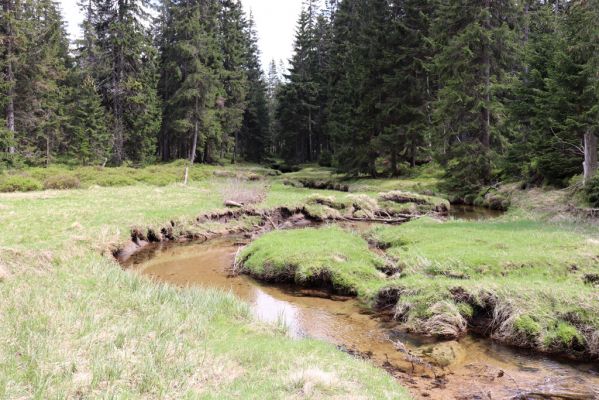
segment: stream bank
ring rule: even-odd
[[[183,287],[194,285],[230,291],[251,304],[253,312],[260,320],[277,324],[293,337],[307,337],[327,341],[356,356],[366,358],[386,370],[412,391],[415,398],[451,399],[498,398],[540,398],[583,399],[596,397],[599,371],[596,365],[563,361],[525,351],[514,350],[494,343],[488,339],[467,336],[457,341],[443,342],[407,334],[394,319],[375,316],[363,309],[355,299],[335,296],[329,292],[302,288],[292,285],[264,285],[246,276],[230,276],[229,271],[239,247],[248,243],[248,239],[241,235],[214,239],[209,242],[184,244],[166,243],[153,245],[131,257],[126,263],[127,267],[161,282],[166,282]]]

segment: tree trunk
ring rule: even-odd
[[[198,133],[198,122],[196,121],[195,123],[193,140],[192,141],[192,145],[191,152],[189,156],[189,165],[185,167],[184,180],[184,185],[187,185],[188,181],[189,173],[189,169],[194,166],[193,165],[195,161],[196,153],[197,149]]]
[[[417,147],[415,141],[415,135],[412,139],[411,144],[410,153],[411,163],[411,168],[415,168],[416,166],[416,159]]]
[[[394,146],[391,151],[391,172],[393,177],[394,177],[398,176],[397,161],[397,152]]]
[[[594,176],[597,170],[598,166],[598,158],[597,153],[598,141],[597,136],[591,132],[587,132],[584,136],[584,161],[583,165],[584,173],[583,184],[587,185]]]
[[[193,137],[191,153],[190,158],[190,165],[193,165],[195,161],[196,153],[197,149],[198,133],[198,123],[196,120],[194,130],[194,137]]]
[[[237,161],[238,146],[239,138],[239,134],[238,130],[235,131],[234,142],[234,150],[233,155],[232,162],[234,165]]]
[[[313,142],[312,133],[312,114],[311,109],[309,109],[308,114],[308,133],[309,131],[308,138],[308,161],[313,161],[313,145],[312,140]]]
[[[48,133],[46,136],[46,167],[49,167],[50,163],[50,136]]]

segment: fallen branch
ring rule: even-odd
[[[230,200],[228,200],[224,202],[224,204],[226,207],[237,208],[242,208],[243,206],[243,204]]]
[[[413,217],[411,216],[409,217],[405,217],[389,219],[381,218],[364,218],[348,217],[342,218],[345,220],[355,222],[369,222],[382,223],[393,224],[406,222],[410,221]]]

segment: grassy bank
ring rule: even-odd
[[[263,280],[274,281],[292,282],[305,286],[332,286],[337,292],[364,296],[372,290],[372,285],[376,286],[384,274],[385,260],[371,252],[366,241],[358,235],[336,227],[327,227],[319,229],[313,228],[287,231],[271,232],[259,238],[244,249],[239,256],[239,262],[244,272]]]
[[[409,398],[406,392],[387,374],[324,343],[307,340],[295,341],[288,338],[277,328],[260,324],[250,318],[247,307],[228,294],[198,289],[181,290],[155,284],[121,269],[113,260],[99,255],[102,250],[128,240],[132,226],[152,226],[176,219],[189,220],[201,213],[221,208],[231,178],[239,171],[228,168],[205,175],[205,167],[198,167],[191,185],[170,184],[164,187],[143,183],[122,187],[100,187],[93,185],[86,189],[0,194],[0,319],[0,398],[257,398]],[[306,200],[311,191],[272,184],[261,206],[277,203],[295,204]]]
[[[372,307],[390,307],[401,322],[412,331],[444,337],[458,337],[471,329],[489,335],[502,342],[553,353],[565,353],[582,358],[596,358],[599,354],[599,301],[595,286],[599,273],[596,258],[599,253],[599,243],[585,230],[573,224],[555,224],[508,217],[495,221],[441,221],[425,218],[398,226],[379,226],[365,234],[370,242],[385,250],[387,259],[383,259],[368,249],[366,241],[356,234],[342,231],[338,228],[271,233],[250,244],[241,254],[239,259],[245,272],[266,280],[291,280],[304,285],[329,283],[337,291],[357,294]]]

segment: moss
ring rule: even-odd
[[[572,348],[576,344],[583,344],[585,341],[583,336],[576,327],[567,322],[559,321],[553,326],[552,326],[545,336],[544,341],[547,346],[556,346],[563,347],[567,349]]]
[[[528,315],[522,315],[516,319],[514,323],[514,327],[517,331],[522,333],[530,337],[536,337],[540,335],[541,331],[541,325],[530,316]]]
[[[468,319],[472,318],[474,315],[474,309],[472,305],[467,303],[457,303],[458,309],[459,311],[462,316]]]

